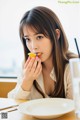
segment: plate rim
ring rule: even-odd
[[[22,103],[19,105],[18,110],[24,114],[29,115],[37,118],[44,118],[46,116],[46,117],[51,117],[52,118],[53,116],[55,116],[54,118],[56,118],[56,116],[62,116],[62,115],[66,114],[74,110],[74,101],[72,99],[68,99],[68,98],[39,98],[39,99],[33,99],[33,100],[30,100],[23,103]],[[26,104],[26,106],[28,105],[29,106],[30,104],[35,104],[35,103],[37,101],[37,102],[40,102],[40,101],[45,101],[45,100],[64,100],[64,101],[72,102],[73,106],[72,106],[72,109],[70,109],[70,110],[66,111],[63,112],[63,113],[58,113],[58,114],[42,115],[41,114],[39,115],[39,114],[33,114],[28,111],[25,112],[24,111],[20,110],[20,107]],[[51,116],[52,116],[52,117]]]

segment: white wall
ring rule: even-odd
[[[71,50],[76,53],[76,48],[74,42],[74,37],[76,37],[78,41],[79,45],[80,43],[80,10],[80,3],[66,3],[68,4],[63,3],[59,3],[60,0],[0,0],[0,62],[2,66],[10,67],[11,64],[12,66],[12,63],[10,63],[10,59],[15,61],[16,60],[19,65],[20,65],[23,59],[23,52],[22,45],[19,38],[19,33],[18,29],[20,20],[24,13],[29,9],[30,9],[35,6],[39,5],[46,6],[50,8],[57,14],[61,21],[63,25],[65,31],[68,38],[68,39],[70,46],[70,50]],[[73,1],[72,0],[68,0],[71,1]],[[61,0],[64,1],[66,0]],[[7,61],[7,65],[6,63]],[[77,0],[74,0],[75,1]]]

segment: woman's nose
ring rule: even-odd
[[[32,50],[36,50],[38,47],[37,43],[36,42],[32,42]]]

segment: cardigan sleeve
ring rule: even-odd
[[[25,100],[30,99],[30,91],[25,91],[20,87],[22,86],[17,85],[16,88],[15,88],[11,91],[8,93],[8,98],[21,99]]]
[[[22,71],[21,73],[18,77],[17,80],[17,84],[15,88],[9,92],[7,96],[8,96],[8,98],[21,99],[28,100],[26,99],[31,99],[30,96],[31,96],[31,92],[29,91],[25,91],[21,88],[22,78]]]

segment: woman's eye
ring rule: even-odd
[[[30,43],[30,39],[29,38],[25,38],[26,44],[26,45]]]
[[[42,39],[44,37],[42,36],[37,36],[37,39]]]
[[[26,42],[29,42],[31,40],[29,38],[25,38]]]

